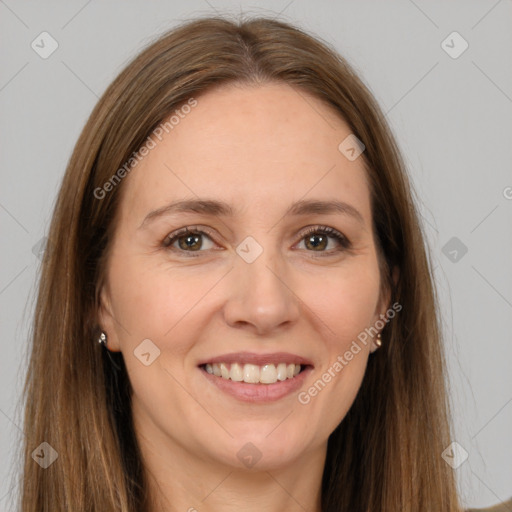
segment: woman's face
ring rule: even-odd
[[[106,284],[102,290],[101,327],[107,332],[109,349],[122,352],[133,389],[133,411],[136,429],[146,450],[158,456],[177,450],[207,462],[267,469],[282,467],[308,456],[323,456],[328,437],[350,409],[362,381],[370,351],[375,348],[370,337],[362,344],[364,330],[375,325],[388,306],[388,294],[380,295],[380,277],[370,209],[370,195],[362,158],[354,158],[350,140],[339,146],[352,133],[347,125],[322,102],[285,84],[264,86],[226,87],[198,96],[196,105],[160,140],[126,178],[115,236],[109,257]]]

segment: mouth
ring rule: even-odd
[[[204,376],[220,390],[240,400],[248,402],[265,402],[278,400],[296,391],[302,386],[307,375],[313,369],[313,365],[308,361],[295,355],[282,353],[278,354],[261,355],[248,353],[240,353],[216,357],[201,363],[198,366]]]
[[[242,382],[250,384],[263,384],[267,385],[292,379],[306,369],[306,365],[290,363],[279,363],[276,365],[271,363],[262,365],[235,363],[221,363],[208,363],[200,366],[211,375],[235,382]]]

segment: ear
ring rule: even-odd
[[[387,312],[391,306],[392,288],[396,287],[400,275],[398,266],[394,266],[392,273],[392,287],[388,286],[382,291],[377,308],[376,313],[374,320],[374,325],[378,321],[384,321],[385,323],[387,316],[388,318]],[[373,352],[379,347],[373,341],[372,346],[370,351]]]
[[[112,305],[111,294],[107,284],[105,283],[101,288],[99,295],[98,316],[100,329],[107,335],[107,348],[113,352],[120,352],[120,346],[118,334],[119,330],[119,326],[112,311]]]

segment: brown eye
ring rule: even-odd
[[[330,254],[350,247],[350,242],[345,236],[333,228],[322,226],[320,227],[314,227],[308,230],[304,235],[301,241],[304,240],[304,244],[306,249],[311,252],[317,252]],[[335,247],[328,250],[326,250],[329,246],[330,239],[335,240]]]
[[[167,236],[162,245],[170,250],[178,252],[203,252],[213,247],[213,242],[210,236],[204,231],[197,229],[193,229],[183,228]]]
[[[326,249],[328,242],[328,237],[322,234],[314,234],[306,237],[305,245],[309,249],[317,250],[318,249]]]
[[[195,251],[200,249],[202,245],[201,235],[193,234],[191,235],[184,235],[177,238],[178,244],[180,249],[187,250],[189,249]]]

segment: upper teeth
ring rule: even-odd
[[[288,378],[292,378],[298,374],[301,369],[301,365],[297,364],[293,364],[279,363],[277,366],[273,364],[267,364],[260,366],[252,364],[243,364],[233,363],[230,365],[226,363],[218,363],[208,364],[204,365],[207,372],[216,376],[238,382],[255,383],[270,384],[285,380]]]

